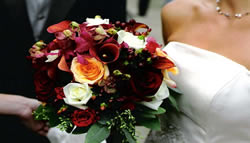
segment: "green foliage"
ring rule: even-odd
[[[122,137],[122,143],[128,143],[126,142],[132,143],[136,142],[135,131],[135,118],[132,114],[130,110],[125,110],[125,111],[121,113],[117,113],[117,117],[116,115],[114,118],[107,122],[108,127],[114,131],[119,131],[119,133]]]
[[[176,101],[174,97],[173,96],[169,96],[169,100],[171,104],[176,110],[180,112],[180,110]]]
[[[51,111],[51,110],[48,106],[44,105],[40,105],[33,113],[33,116],[35,120],[49,120],[49,114]]]
[[[134,138],[131,134],[127,129],[123,128],[122,130],[124,134],[125,135],[128,142],[131,143],[136,143],[135,139]]]
[[[140,125],[144,126],[148,128],[156,130],[160,130],[160,122],[158,118],[158,115],[161,114],[165,113],[167,111],[164,108],[160,107],[159,106],[158,110],[154,110],[139,104],[138,104],[136,109],[134,113],[134,114],[136,118],[136,122]]]
[[[92,125],[90,129],[89,129],[87,134],[85,143],[99,143],[106,139],[110,134],[110,128],[109,130],[108,126],[105,126],[98,123],[97,123],[93,125]]]
[[[136,111],[135,115],[138,111],[138,114],[137,115],[147,114],[148,116],[153,115],[157,115],[165,113],[166,111],[164,108],[160,107],[159,106],[158,110],[154,110],[142,105],[138,104],[137,103],[136,108],[135,113]]]
[[[89,127],[76,127],[72,132],[72,134],[81,134],[86,133],[89,129]]]
[[[57,116],[56,112],[53,107],[52,107],[48,105],[41,105],[33,112],[33,116],[35,120],[44,120],[49,122],[49,126],[52,127],[54,127],[58,125],[59,124],[60,124],[59,116]]]
[[[137,123],[148,128],[155,130],[161,130],[160,122],[158,118],[143,118],[137,117],[136,120]]]
[[[59,117],[60,123],[57,127],[58,128],[62,131],[68,131],[68,130],[73,128],[73,124],[70,118],[63,117]]]
[[[138,35],[138,39],[143,40],[145,40],[145,36],[144,35],[140,35],[139,37]]]
[[[112,118],[112,116],[111,115],[107,113],[108,114],[101,115],[100,120],[96,121],[100,124],[103,125],[107,125],[107,124]]]

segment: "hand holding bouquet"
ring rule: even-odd
[[[54,34],[56,38],[47,45],[42,41],[37,42],[29,51],[31,60],[35,71],[34,76],[34,80],[37,98],[44,103],[33,113],[36,120],[47,120],[51,127],[56,126],[62,130],[74,134],[87,133],[86,143],[98,143],[104,140],[111,134],[115,132],[119,134],[124,142],[129,142],[131,143],[136,141],[135,130],[135,124],[154,129],[160,129],[159,119],[157,115],[166,112],[160,106],[164,100],[169,96],[168,86],[175,88],[175,84],[168,76],[169,71],[176,75],[178,71],[174,64],[154,38],[148,36],[151,30],[147,25],[132,20],[127,23],[116,22],[115,24],[110,23],[108,19],[101,19],[98,15],[95,19],[87,18],[86,22],[79,24],[73,21],[63,21],[57,24],[50,26],[47,31]]]

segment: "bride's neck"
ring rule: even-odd
[[[231,12],[236,13],[240,13],[249,12],[250,10],[250,0],[219,0],[221,1],[220,4],[222,8],[223,9],[224,9]]]

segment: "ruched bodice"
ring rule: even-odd
[[[167,118],[171,118],[171,120],[165,120],[165,122],[172,122],[166,125],[173,124],[176,128],[176,134],[181,134],[178,139],[174,139],[172,135],[170,139],[166,131],[161,133],[160,137],[153,139],[154,137],[148,137],[152,140],[157,140],[160,138],[167,138],[163,141],[167,143],[244,143],[250,143],[250,71],[242,65],[227,58],[219,54],[186,44],[178,42],[170,42],[164,49],[173,60],[179,69],[180,73],[176,76],[170,76],[177,84],[178,89],[182,94],[177,100],[179,106],[181,111],[180,113],[176,113],[176,112],[166,116]],[[155,133],[157,137],[159,134]]]

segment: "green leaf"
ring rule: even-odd
[[[137,109],[140,113],[141,115],[141,112],[146,112],[144,113],[152,114],[156,115],[165,113],[166,111],[164,108],[160,107],[159,107],[157,111],[149,108],[142,105],[137,104],[137,106],[136,104],[137,108],[136,111]]]
[[[156,115],[151,113],[145,112],[134,112],[134,114],[136,117],[145,118],[156,118]]]
[[[154,113],[158,115],[158,114],[162,114],[166,112],[166,110],[164,108],[160,107],[159,107],[157,111]]]
[[[73,130],[72,134],[81,134],[86,133],[89,129],[89,127],[77,127]]]
[[[142,36],[138,36],[138,39],[143,40],[145,40],[145,36],[141,35]]]
[[[50,117],[49,121],[49,126],[52,127],[56,127],[59,123],[60,125],[60,120],[59,120],[57,115],[56,114],[52,114],[48,116]]]
[[[138,124],[139,123],[141,125],[154,130],[161,130],[160,122],[158,118],[136,118]]]
[[[123,128],[122,130],[124,133],[129,143],[136,143],[136,141],[133,137],[129,132],[127,129]]]
[[[113,117],[109,114],[104,114],[106,115],[101,115],[100,120],[98,120],[98,123],[102,125],[106,125],[108,121],[110,121],[112,118]]]
[[[99,143],[103,141],[110,135],[110,131],[107,126],[104,126],[100,124],[96,123],[97,124],[92,125],[90,129],[89,129],[87,134],[85,143]]]
[[[170,96],[169,95],[170,104],[171,102],[172,106],[174,106],[177,111],[180,112],[180,110],[176,101],[174,97]]]

